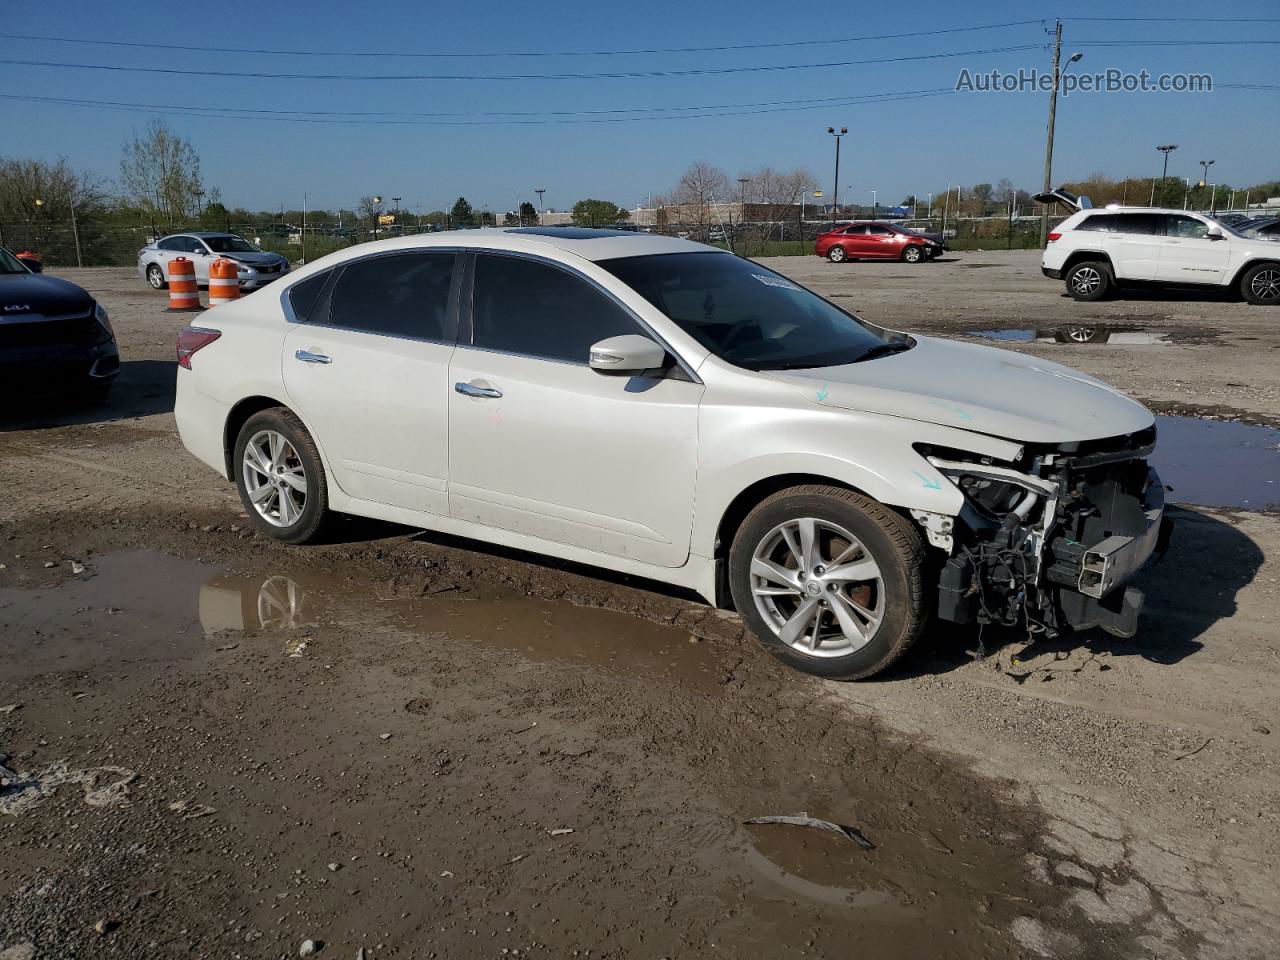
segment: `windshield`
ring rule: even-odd
[[[15,257],[6,250],[0,247],[0,274],[16,274],[29,272],[27,268]]]
[[[218,253],[243,252],[262,252],[255,245],[241,238],[233,236],[216,236],[201,238],[211,251]]]
[[[912,347],[910,338],[871,326],[786,278],[755,263],[728,253],[654,255],[604,260],[597,264],[629,286],[716,356],[734,365],[753,370],[801,369],[849,363]]]

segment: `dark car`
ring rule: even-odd
[[[34,273],[8,251],[0,247],[0,389],[28,394],[54,394],[65,398],[98,402],[104,400],[120,367],[118,349],[106,310],[80,287],[60,278]]]
[[[1280,241],[1280,218],[1258,218],[1233,226],[1236,231],[1250,237],[1274,241]]]
[[[945,251],[947,247],[940,236],[923,234],[881,221],[861,221],[842,225],[817,237],[814,253],[835,262],[862,259],[891,259],[914,263],[933,258]]]

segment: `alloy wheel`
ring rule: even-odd
[[[798,518],[781,523],[763,537],[753,553],[750,570],[752,595],[758,612],[775,635],[798,653],[821,658],[846,656],[863,648],[875,635],[885,616],[884,580],[880,568],[865,546],[845,528],[829,521],[813,518]]]
[[[1072,287],[1075,292],[1082,295],[1087,295],[1092,293],[1098,288],[1102,281],[1101,273],[1093,267],[1081,267],[1072,274]]]
[[[1251,282],[1251,289],[1254,295],[1260,300],[1271,302],[1280,300],[1280,270],[1274,269],[1267,269],[1260,272],[1254,276]]]
[[[304,466],[293,445],[281,434],[272,430],[263,430],[254,434],[244,448],[242,464],[242,478],[248,499],[260,515],[270,524],[277,527],[289,527],[297,523],[305,510],[307,498],[307,479]]]
[[[163,285],[163,274],[161,268],[154,265],[148,268],[147,275],[149,284],[155,289],[160,289]]]

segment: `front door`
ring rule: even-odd
[[[405,252],[359,259],[341,268],[329,291],[287,335],[282,363],[286,389],[325,452],[335,483],[351,497],[428,513],[447,515],[449,365],[456,334],[456,293],[451,279],[457,257],[451,252]]]
[[[464,336],[452,358],[449,425],[449,504],[454,517],[603,553],[669,567],[682,566],[689,552],[697,452],[697,413],[703,387],[687,378],[609,376],[588,367],[589,347],[600,339],[623,334],[649,334],[630,312],[584,277],[554,264],[525,257],[485,253],[475,257],[471,342]]]
[[[867,256],[885,259],[896,259],[900,254],[899,234],[886,227],[871,223],[867,228]]]
[[[1209,224],[1198,218],[1181,214],[1165,214],[1166,230],[1156,279],[1174,283],[1220,283],[1228,266],[1232,242],[1226,238],[1215,240],[1208,239]]]

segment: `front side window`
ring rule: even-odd
[[[626,310],[586,280],[553,266],[524,258],[482,254],[476,258],[473,300],[473,343],[476,347],[586,365],[592,345],[604,338],[644,332]]]
[[[216,253],[249,252],[260,252],[260,249],[253,244],[239,237],[233,236],[217,236],[205,238],[205,242],[210,249]]]
[[[875,328],[771,270],[731,254],[697,253],[652,255],[604,260],[598,264],[638,293],[711,353],[734,365],[753,370],[805,369],[869,360],[881,354],[910,349],[914,342],[908,337]]]
[[[894,231],[886,227],[875,225],[871,225],[866,228],[870,235],[882,236],[889,235],[894,235]]]
[[[1159,214],[1122,214],[1117,217],[1115,232],[1133,235],[1154,235],[1159,236],[1164,234],[1164,216]]]
[[[1206,237],[1209,227],[1202,221],[1195,218],[1181,215],[1166,215],[1166,235],[1170,237],[1202,239]]]
[[[369,258],[348,264],[337,279],[331,298],[327,322],[333,326],[384,335],[436,341],[451,341],[455,336],[449,313],[449,297],[455,258],[454,253],[416,252]]]

